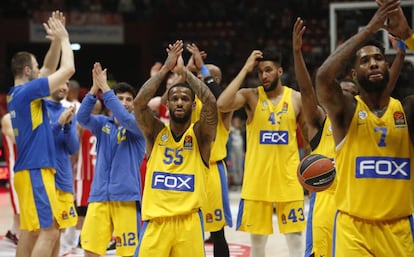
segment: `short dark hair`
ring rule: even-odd
[[[168,95],[168,99],[169,99],[169,95],[171,90],[172,89],[176,87],[184,87],[190,89],[190,90],[192,94],[192,97],[191,95],[193,102],[195,99],[195,93],[193,89],[186,83],[179,83],[172,85],[168,90],[167,97]]]
[[[136,94],[136,91],[133,86],[126,82],[119,82],[114,86],[113,90],[115,94],[128,92],[129,93],[135,98]]]
[[[33,54],[25,51],[19,51],[21,52],[17,52],[12,58],[11,63],[11,70],[13,75],[16,76],[20,75],[22,74],[25,67],[28,66],[31,68],[33,68],[32,56],[34,56]]]
[[[274,47],[271,47],[267,48],[262,51],[263,55],[263,58],[262,58],[257,61],[271,61],[275,63],[276,65],[281,66],[282,66],[282,62],[283,56],[282,58],[282,53],[275,48]]]

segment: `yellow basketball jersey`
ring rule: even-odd
[[[357,106],[346,136],[337,149],[335,159],[338,181],[335,199],[339,210],[360,218],[374,220],[389,220],[411,215],[414,211],[413,196],[414,180],[411,173],[412,146],[404,111],[399,100],[391,98],[386,111],[381,118],[373,114],[365,103],[357,96]]]
[[[327,116],[323,127],[323,128],[321,136],[319,143],[316,148],[312,150],[312,154],[320,154],[325,156],[329,158],[333,161],[334,161],[335,149],[335,143],[333,138],[331,122],[329,118]],[[318,193],[319,194],[333,194],[335,191],[337,181],[336,177],[332,185],[327,189],[323,191]]]
[[[150,157],[147,164],[147,170],[142,205],[142,219],[147,220],[158,217],[166,217],[187,214],[198,210],[204,202],[206,197],[205,182],[207,174],[207,169],[200,155],[197,139],[193,130],[193,123],[183,135],[178,142],[175,141],[171,132],[169,125],[165,125],[164,129],[157,135]]]
[[[220,112],[218,112],[218,122],[216,136],[214,141],[212,147],[210,158],[210,163],[214,163],[221,160],[226,159],[224,158],[228,155],[227,154],[226,144],[229,136],[230,130],[226,128],[222,119],[222,116]]]
[[[258,90],[258,100],[257,105],[254,111],[254,117],[252,121],[246,125],[246,135],[247,149],[245,161],[245,170],[241,195],[241,198],[252,200],[274,202],[280,202],[300,200],[304,199],[303,187],[299,184],[296,173],[299,162],[299,154],[296,135],[297,121],[291,98],[292,98],[292,88],[284,87],[283,94],[278,104],[274,106],[265,93],[263,87],[259,85]]]

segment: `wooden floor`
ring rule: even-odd
[[[9,194],[6,187],[0,187],[0,257],[8,257],[15,256],[15,246],[11,241],[4,237],[12,221],[12,212]],[[232,257],[236,257],[249,256],[250,252],[250,237],[248,233],[236,231],[234,227],[233,228],[225,227],[225,235],[230,247],[230,252]],[[284,236],[276,232],[268,238],[266,250],[266,256],[288,257],[288,251]],[[233,223],[236,224],[237,210],[239,201],[240,191],[236,190],[229,193],[231,204],[231,208],[233,220]],[[213,257],[212,245],[206,243],[206,257]],[[82,250],[79,250],[75,253],[65,255],[65,257],[74,257],[83,256]],[[276,218],[274,218],[274,230],[278,231]],[[117,256],[112,252],[108,252],[106,256]],[[306,212],[309,206],[306,203]]]

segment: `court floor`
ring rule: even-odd
[[[12,211],[10,203],[10,198],[6,187],[0,187],[0,257],[8,257],[15,256],[15,245],[8,239],[4,237],[12,221]],[[250,237],[248,233],[236,231],[234,226],[232,228],[228,227],[225,228],[225,232],[226,238],[229,244],[230,252],[231,257],[240,257],[249,256],[250,252]],[[273,221],[275,233],[273,235],[269,236],[266,249],[266,256],[288,257],[288,251],[284,236],[278,232],[276,217]],[[237,212],[240,194],[240,191],[230,191],[229,193],[232,215],[234,224],[236,223]],[[206,244],[206,257],[213,257],[212,244]],[[83,256],[83,251],[79,249],[78,251],[63,256],[67,257],[78,257]],[[114,252],[109,251],[106,256],[116,256]],[[307,213],[308,205],[306,200],[305,209]]]

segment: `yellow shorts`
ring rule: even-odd
[[[132,256],[134,253],[138,243],[138,233],[141,220],[139,202],[133,201],[127,202],[95,202],[89,203],[88,208],[81,233],[81,242],[82,248],[105,257],[107,246],[113,235],[115,236],[116,246],[116,256]]]
[[[205,257],[204,246],[203,218],[200,211],[184,215],[161,218],[156,218],[145,222],[140,232],[140,241],[134,256],[145,257],[163,256],[176,257],[192,256],[193,257]]]
[[[273,234],[273,225],[272,218],[275,206],[279,229],[279,232],[283,234],[301,232],[305,230],[306,222],[304,210],[304,201],[278,202],[275,203],[269,202],[241,199],[239,207],[237,225],[236,230],[243,231],[253,234],[257,234],[268,235]]]
[[[58,210],[58,214],[57,219],[59,226],[60,230],[68,227],[75,226],[77,223],[78,217],[75,205],[74,204],[74,196],[73,194],[68,192],[64,192],[58,189],[57,188]]]
[[[230,208],[228,188],[227,177],[227,169],[224,161],[220,161],[218,162],[210,164],[207,181],[207,199],[202,209],[203,214],[204,218],[204,227],[205,231],[211,232],[215,232],[221,230],[225,225],[232,226],[232,216]]]
[[[51,227],[56,219],[58,211],[58,204],[55,185],[55,169],[51,168],[43,168],[41,169],[23,170],[15,172],[14,181],[14,185],[18,196],[20,207],[20,225],[22,230],[34,231]]]
[[[342,212],[338,212],[335,221],[333,236],[334,238],[334,244],[333,248],[335,257],[362,256],[389,256],[410,257],[414,257],[414,224],[412,215],[407,217],[390,221],[379,221],[365,220],[354,217]]]
[[[309,210],[307,223],[306,236],[306,249],[305,256],[311,256],[312,252],[316,256],[332,257],[332,234],[334,221],[336,210],[334,200],[334,196],[333,192],[329,191],[323,191],[316,193],[311,193],[310,198]]]

